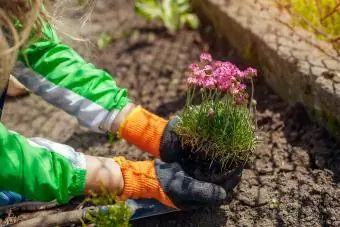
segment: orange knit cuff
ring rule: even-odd
[[[161,138],[162,136],[168,121],[160,117],[149,112],[141,107],[139,106],[129,114],[120,126],[118,133],[120,137],[133,144],[140,148],[140,149],[149,153],[156,157],[160,157],[160,150],[159,152]]]
[[[157,178],[155,170],[155,165],[154,161],[131,161],[127,160],[123,157],[115,157],[114,160],[120,165],[124,181],[124,188],[122,193],[119,197],[122,199],[142,199],[140,198],[149,199],[156,199],[160,202],[167,206],[171,207],[176,208],[176,207],[164,192]]]

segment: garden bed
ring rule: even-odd
[[[259,134],[265,141],[256,149],[254,160],[246,167],[240,185],[235,189],[234,200],[216,209],[207,208],[194,212],[181,212],[133,222],[133,226],[340,226],[340,190],[337,185],[340,181],[340,148],[328,135],[326,131],[310,121],[304,109],[298,105],[290,106],[271,90],[261,78],[256,83],[255,97],[258,103],[258,118]],[[205,26],[199,31],[181,31],[174,37],[169,37],[158,24],[149,24],[133,14],[131,1],[118,0],[114,1],[101,0],[93,15],[93,19],[85,31],[95,42],[102,32],[118,37],[115,41],[101,51],[94,48],[88,52],[96,65],[109,71],[116,79],[120,86],[128,88],[131,96],[136,102],[165,117],[181,109],[184,105],[186,86],[182,73],[189,63],[196,61],[202,49],[210,48],[216,58],[228,59],[242,66],[243,60],[229,44],[213,35],[211,28]],[[107,156],[124,155],[130,159],[146,159],[150,157],[122,141],[111,144],[106,136],[90,132],[75,125],[70,117],[50,106],[34,95],[17,100],[9,100],[5,108],[5,122],[10,128],[28,136],[39,135],[66,143],[87,154]],[[69,205],[56,209],[32,213],[16,212],[7,218],[5,222],[14,222],[41,215],[75,209],[76,205]],[[70,122],[68,133],[62,131],[63,126],[62,122]],[[33,124],[29,119],[43,122]],[[51,129],[62,132],[50,134]],[[29,110],[28,112],[18,111],[19,108]],[[132,34],[128,36],[120,35],[128,32]],[[20,121],[25,115],[28,120]],[[27,114],[35,109],[37,113]]]

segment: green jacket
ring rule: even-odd
[[[44,37],[30,46],[21,53],[19,62],[13,73],[21,83],[48,102],[76,117],[81,124],[97,132],[104,133],[109,131],[111,125],[120,110],[130,101],[127,96],[127,91],[118,87],[110,75],[106,72],[96,68],[91,64],[86,62],[73,50],[68,46],[60,42],[55,32],[50,26],[46,25],[43,32]],[[29,199],[39,201],[51,201],[56,199],[60,203],[67,203],[71,197],[83,194],[85,185],[86,173],[86,164],[84,154],[73,151],[74,149],[66,145],[60,144],[41,138],[28,139],[14,132],[8,130],[4,125],[0,123],[0,164],[1,168],[0,175],[0,190],[7,190],[14,191],[28,197]]]

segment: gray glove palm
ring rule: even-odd
[[[208,205],[220,205],[226,197],[226,193],[223,187],[210,183],[196,180],[187,174],[178,163],[166,163],[159,160],[155,160],[155,171],[158,179],[163,190],[173,203],[177,207],[184,210],[194,209],[200,207]]]

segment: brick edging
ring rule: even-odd
[[[252,64],[256,64],[267,82],[281,97],[291,104],[299,102],[303,103],[312,118],[327,129],[334,136],[340,140],[340,58],[330,45],[315,38],[313,34],[300,29],[292,30],[283,23],[289,23],[291,18],[287,15],[277,10],[275,6],[270,6],[268,1],[264,0],[193,0],[193,5],[196,11],[201,14],[209,20],[220,34],[224,36],[232,46],[248,61]]]

